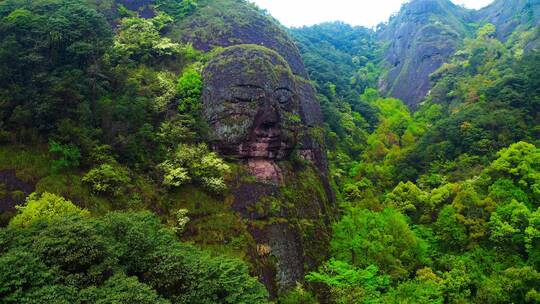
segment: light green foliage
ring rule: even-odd
[[[482,200],[471,182],[464,182],[460,187],[454,200],[451,205],[456,212],[455,217],[460,223],[467,227],[467,231],[471,240],[475,240],[483,238],[487,235],[487,222],[491,213],[495,207],[492,201],[488,199]]]
[[[427,193],[418,188],[414,183],[410,182],[404,183],[400,182],[393,191],[386,196],[385,204],[394,208],[402,213],[407,215],[416,221],[429,221],[430,214],[429,213],[433,208],[429,205],[430,201]],[[423,213],[427,214],[421,218]]]
[[[226,189],[224,175],[230,171],[230,167],[214,152],[210,152],[205,144],[194,145],[180,144],[167,160],[159,165],[160,169],[164,172],[163,184],[172,187],[178,187],[185,184],[193,182],[200,184],[210,191],[220,193]]]
[[[466,230],[465,226],[459,222],[457,213],[455,209],[451,206],[445,206],[440,212],[436,221],[434,224],[434,230],[436,234],[438,239],[440,240],[441,246],[450,249],[463,250],[466,245],[467,241],[467,237]]]
[[[540,273],[535,269],[526,265],[525,267],[515,267],[509,268],[502,272],[494,275],[487,280],[482,286],[478,292],[476,298],[476,303],[537,303],[538,299],[538,292],[537,290],[540,283]]]
[[[27,227],[32,225],[41,221],[49,221],[56,217],[75,216],[73,215],[84,216],[89,215],[88,211],[81,209],[73,204],[72,202],[54,194],[48,193],[39,194],[33,193],[28,197],[25,205],[18,208],[19,212],[10,222],[10,227]]]
[[[195,67],[192,66],[185,70],[182,75],[178,80],[176,88],[177,93],[180,99],[180,102],[178,107],[180,112],[185,113],[196,113],[196,111],[200,109],[200,103],[202,88],[202,77],[199,70]]]
[[[176,219],[176,223],[174,228],[173,229],[177,232],[182,233],[185,229],[186,226],[190,220],[191,219],[187,216],[189,212],[189,210],[185,209],[180,209],[175,212]]]
[[[319,303],[314,295],[313,295],[308,291],[298,282],[294,289],[288,292],[284,295],[279,298],[278,303],[281,304],[317,304]]]
[[[399,284],[396,288],[390,290],[383,298],[382,302],[390,304],[444,304],[443,286],[439,282],[431,280],[427,280],[416,278],[416,279]]]
[[[313,272],[307,275],[306,279],[311,282],[323,283],[329,287],[332,294],[337,303],[343,304],[364,303],[380,303],[376,300],[381,296],[381,291],[387,288],[390,282],[389,276],[380,274],[377,266],[371,265],[363,269],[358,268],[345,262],[331,259],[320,268],[319,272]]]
[[[510,179],[519,187],[529,195],[532,202],[538,202],[540,198],[540,149],[531,144],[524,142],[520,142],[510,146],[509,148],[501,150],[497,155],[498,157],[491,165],[488,169],[489,174],[497,178],[506,178]],[[538,207],[540,205],[537,203],[533,206]]]
[[[371,180],[379,192],[395,186],[397,178],[402,175],[406,175],[408,171],[403,172],[397,166],[404,155],[409,152],[416,139],[424,133],[425,126],[425,122],[414,122],[409,111],[401,101],[396,99],[379,97],[377,93],[368,90],[362,97],[368,99],[377,108],[379,113],[378,118],[379,123],[374,131],[367,137],[365,150],[362,154],[362,162],[357,166],[356,171],[357,177],[366,177]]]
[[[128,18],[123,19],[119,32],[114,41],[114,56],[117,61],[124,63],[134,62],[141,63],[154,63],[157,59],[169,58],[182,55],[182,46],[174,42],[168,38],[162,38],[159,32],[168,22],[169,24],[173,20],[163,15],[160,15],[154,19]]]
[[[467,299],[471,296],[471,292],[470,288],[472,281],[471,275],[467,272],[467,268],[463,261],[457,261],[452,267],[450,271],[443,273],[444,284],[444,288],[447,300],[450,303],[468,303]]]
[[[161,113],[165,112],[170,104],[175,101],[176,96],[176,92],[174,82],[174,74],[167,72],[157,72],[156,79],[157,84],[158,82],[159,89],[155,91],[159,92],[154,100],[154,108],[157,113]]]
[[[339,222],[335,224],[333,230],[334,234],[331,244],[332,255],[338,260],[343,261],[357,267],[366,267],[375,264],[383,274],[387,274],[396,279],[405,278],[418,267],[427,263],[427,244],[415,235],[413,231],[409,228],[405,217],[392,209],[386,209],[380,213],[361,209],[352,209]]]
[[[490,222],[489,223],[491,231],[489,239],[495,243],[499,243],[503,247],[510,245],[518,246],[518,248],[523,247],[525,231],[529,224],[529,218],[531,214],[526,205],[515,200],[499,206],[496,211],[491,214]]]
[[[525,233],[525,245],[527,253],[528,253],[530,262],[538,268],[540,265],[540,207],[534,212],[532,213],[529,219],[529,227],[526,228]]]
[[[493,38],[496,33],[496,27],[492,24],[486,24],[477,31],[477,37],[482,38]]]
[[[192,141],[197,138],[197,133],[194,131],[196,122],[194,118],[188,115],[178,115],[173,118],[169,120],[164,121],[159,128],[157,135],[159,141],[164,145],[169,148],[175,147],[180,142],[188,142]]]
[[[128,170],[117,164],[103,164],[87,172],[82,179],[83,182],[89,185],[94,192],[99,194],[114,195],[120,195],[129,185],[131,181]]]
[[[526,192],[519,187],[510,179],[503,178],[499,179],[489,187],[489,197],[499,203],[506,203],[516,200],[527,205],[530,205],[530,200]]]

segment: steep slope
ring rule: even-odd
[[[523,29],[528,29],[539,25],[540,19],[540,2],[536,0],[496,0],[490,5],[476,12],[475,14],[480,21],[487,23],[491,23],[495,25],[497,29],[497,38],[501,40],[505,40],[509,38],[512,33],[518,28]]]
[[[294,73],[299,76],[306,77],[305,67],[295,45],[284,30],[275,23],[273,19],[252,6],[239,1],[224,0],[214,1],[203,0],[199,5],[199,8],[193,15],[179,23],[171,32],[169,36],[174,39],[193,44],[196,49],[208,51],[216,47],[224,47],[241,44],[255,44],[262,45],[276,51],[288,61]]]
[[[176,226],[179,214],[188,209],[190,219],[182,237],[202,247],[243,258],[275,298],[297,285],[308,271],[315,270],[326,257],[334,204],[321,132],[322,118],[320,107],[296,46],[286,31],[269,16],[244,0],[155,0],[119,1],[50,0],[38,1],[10,0],[0,2],[0,61],[3,67],[0,72],[1,117],[0,140],[5,146],[0,147],[0,211],[10,211],[1,220],[5,225],[29,192],[49,192],[65,197],[96,215],[112,210],[130,209],[155,211],[166,222]],[[53,40],[49,34],[64,33]]]
[[[380,47],[374,30],[358,26],[354,27],[341,22],[331,22],[308,27],[294,28],[289,30],[296,40],[310,76],[318,92],[324,118],[327,138],[334,138],[329,145],[331,159],[338,155],[349,155],[353,157],[358,155],[364,140],[364,133],[361,128],[371,128],[377,123],[376,109],[359,97],[368,88],[376,88],[380,72],[378,64],[380,60]]]
[[[376,64],[379,60],[377,52],[378,48],[375,32],[367,28],[361,27],[354,27],[341,22],[331,22],[308,27],[294,28],[289,30],[293,37],[297,42],[308,71],[310,78],[316,82],[320,92],[325,92],[325,84],[330,83],[336,85],[336,93],[340,96],[355,99],[362,93],[366,86],[372,85],[361,80],[361,70],[369,64]]]
[[[380,83],[380,89],[384,92],[405,102],[410,108],[415,109],[428,92],[430,88],[429,75],[444,63],[456,50],[468,33],[467,22],[470,17],[470,11],[455,5],[450,0],[415,0],[403,6],[400,12],[379,30],[379,38],[388,45],[384,57],[387,62],[389,71],[382,79]]]

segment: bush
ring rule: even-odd
[[[391,209],[386,209],[380,213],[367,210],[352,208],[350,213],[344,216],[341,221],[335,224],[333,228],[334,234],[331,244],[331,250],[333,255],[337,260],[345,262],[356,267],[363,268],[373,265],[377,266],[382,274],[389,275],[394,279],[406,278],[416,269],[428,261],[427,244],[414,233],[408,225],[405,216]]]
[[[84,216],[88,215],[88,211],[82,210],[76,206],[70,201],[63,198],[57,195],[46,192],[40,195],[35,193],[30,195],[28,198],[25,206],[18,207],[19,213],[10,221],[10,226],[22,227],[26,227],[43,220],[50,220],[56,217],[63,216],[68,216],[75,215]]]
[[[224,174],[230,172],[230,168],[215,152],[210,152],[205,144],[194,145],[180,144],[172,155],[164,162],[159,165],[160,169],[164,172],[164,177],[163,184],[170,187],[176,187],[193,182],[199,183],[208,190],[213,192],[218,193],[226,189],[226,185],[224,179]]]
[[[53,140],[49,140],[49,152],[50,152],[57,156],[56,160],[52,163],[52,170],[55,172],[71,168],[75,168],[79,166],[80,162],[81,156],[79,149],[75,146],[70,144],[64,145],[57,142]]]
[[[120,194],[128,186],[131,181],[128,170],[116,164],[103,164],[91,170],[83,177],[82,181],[88,184],[94,192],[101,194],[106,194],[116,196]]]
[[[179,110],[184,113],[190,113],[194,112],[198,110],[200,106],[199,102],[201,97],[202,87],[202,76],[196,68],[190,66],[183,74],[179,79],[177,85],[177,92],[180,98]]]

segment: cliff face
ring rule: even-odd
[[[210,198],[193,189],[178,203],[196,214],[203,214],[192,220],[186,230],[186,237],[203,246],[232,247],[235,253],[249,260],[257,274],[273,296],[302,282],[307,272],[315,269],[325,260],[330,236],[330,219],[334,205],[334,199],[328,178],[328,167],[323,141],[323,119],[315,91],[310,82],[298,49],[285,30],[271,18],[246,2],[237,0],[199,0],[197,9],[168,28],[167,36],[175,41],[191,44],[197,49],[208,53],[209,60],[203,70],[202,113],[211,128],[212,147],[231,162],[235,170],[227,181],[230,191],[221,198]],[[155,0],[118,0],[117,3],[145,18],[154,16],[149,11],[155,4]],[[111,16],[118,16],[113,6]]]
[[[390,20],[378,33],[380,40],[386,43],[387,48],[384,55],[389,71],[380,81],[380,89],[391,96],[401,99],[412,109],[416,108],[430,90],[430,84],[429,75],[441,66],[451,56],[466,37],[474,34],[473,28],[469,28],[469,24],[475,23],[479,24],[492,23],[497,27],[497,38],[505,42],[517,29],[526,30],[538,28],[540,20],[540,2],[536,0],[497,0],[490,5],[480,10],[470,10],[454,5],[450,0],[414,0],[404,5],[399,13]],[[526,45],[525,50],[538,49],[538,32]]]
[[[480,10],[475,12],[476,19],[488,23],[494,24],[497,28],[497,38],[504,41],[508,39],[509,37],[518,27],[527,28],[538,26],[540,22],[540,1],[534,0],[514,0],[510,1],[506,0],[496,0],[490,5]]]
[[[170,34],[171,38],[186,42],[193,43],[194,47],[201,50],[208,51],[216,47],[224,47],[242,44],[255,44],[267,47],[279,53],[289,64],[294,74],[304,77],[308,76],[296,46],[284,30],[280,27],[269,17],[240,1],[220,1],[202,1],[199,9],[191,16],[180,23]]]
[[[379,33],[379,37],[387,46],[384,57],[388,65],[389,71],[380,81],[380,87],[382,91],[392,96],[403,100],[410,108],[415,109],[429,91],[430,87],[429,75],[441,66],[455,51],[467,33],[466,25],[470,12],[453,4],[448,0],[417,0],[404,5],[401,10]]]
[[[334,205],[333,195],[329,185],[326,156],[322,144],[322,114],[313,88],[307,79],[306,71],[298,50],[286,32],[271,19],[244,2],[231,0],[204,1],[195,13],[176,24],[168,35],[173,39],[192,44],[197,49],[213,53],[203,72],[204,83],[202,100],[204,116],[212,128],[214,140],[212,144],[217,151],[238,165],[236,176],[230,182],[231,193],[225,200],[232,211],[239,215],[249,234],[246,238],[252,239],[246,253],[259,276],[273,295],[295,286],[296,282],[302,281],[307,271],[315,269],[326,256],[330,230],[329,221]]]

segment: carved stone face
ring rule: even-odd
[[[217,55],[209,62],[204,71],[204,86],[202,99],[204,115],[213,130],[218,150],[223,154],[249,160],[280,160],[288,156],[297,143],[297,135],[301,120],[299,114],[299,102],[294,77],[286,61],[275,52],[260,46],[248,45],[241,45],[228,48]]]

